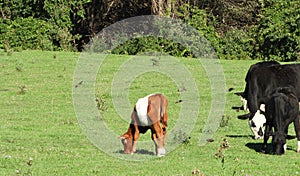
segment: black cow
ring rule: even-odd
[[[266,103],[273,92],[279,87],[287,87],[289,86],[295,89],[295,94],[298,99],[300,99],[300,64],[287,64],[283,65],[274,65],[266,67],[258,67],[251,71],[250,75],[246,75],[246,85],[244,93],[244,96],[247,101],[247,103],[250,113],[245,115],[238,116],[239,119],[252,119],[255,113],[259,110],[259,106]]]
[[[273,152],[276,154],[284,154],[286,147],[286,139],[288,132],[288,128],[290,123],[294,122],[294,125],[298,142],[298,147],[297,152],[300,152],[300,129],[299,108],[298,99],[295,93],[294,88],[288,87],[284,87],[282,88],[278,88],[276,91],[266,103],[265,106],[266,127],[264,137],[264,143],[262,149],[262,151],[266,153],[267,147],[267,142],[270,136],[272,136],[272,140]],[[274,128],[274,132],[272,132],[272,128]]]
[[[260,106],[260,108],[254,112],[253,111],[248,114],[244,115],[238,116],[239,119],[249,119],[249,124],[250,128],[254,135],[255,140],[256,139],[262,139],[263,137],[265,121],[265,118],[263,114],[264,108],[261,107],[265,105],[258,102],[258,106]],[[254,76],[255,79],[255,76],[254,72],[259,68],[263,68],[272,66],[276,65],[280,65],[280,63],[276,61],[262,61],[264,62],[259,62],[250,66],[245,78],[246,86],[244,92],[239,92],[234,94],[241,96],[241,101],[243,102],[243,106],[239,109],[249,110],[247,104],[249,95],[249,85]]]
[[[239,92],[235,93],[236,95],[241,96],[241,99],[243,103],[243,105],[241,109],[248,110],[247,100],[249,88],[249,82],[251,82],[251,79],[254,71],[258,68],[269,67],[269,66],[280,65],[280,63],[276,61],[262,61],[264,62],[259,62],[250,66],[250,68],[249,68],[245,78],[246,86],[244,92]],[[249,116],[245,117],[248,118],[248,117]]]

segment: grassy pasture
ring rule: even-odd
[[[226,89],[235,88],[233,92],[226,92],[226,105],[224,115],[228,121],[214,134],[213,141],[203,146],[198,146],[198,140],[210,110],[210,94],[209,81],[204,70],[197,60],[183,58],[179,60],[188,68],[195,79],[199,91],[200,103],[200,110],[198,119],[187,143],[182,144],[162,158],[157,158],[149,154],[151,159],[143,161],[130,161],[112,157],[99,149],[91,143],[83,133],[74,111],[72,96],[74,70],[80,54],[64,52],[26,51],[18,53],[13,53],[9,57],[3,52],[0,56],[0,120],[0,175],[192,175],[193,170],[199,171],[196,175],[300,175],[300,156],[295,152],[297,145],[295,139],[288,141],[288,149],[285,155],[281,156],[266,155],[257,152],[262,141],[256,141],[251,138],[251,132],[246,121],[239,121],[236,116],[245,112],[237,112],[231,109],[232,106],[241,106],[239,99],[232,93],[244,89],[244,78],[249,66],[258,61],[245,61],[227,60],[221,61],[224,71],[226,82]],[[120,66],[129,56],[110,56],[103,63],[97,76],[95,96],[102,100],[99,106],[99,111],[107,125],[117,134],[122,134],[127,130],[128,122],[118,117],[111,100],[111,85],[114,75]],[[176,84],[168,77],[159,73],[148,73],[140,75],[130,84],[129,99],[132,105],[140,97],[153,92],[163,92],[169,99],[169,130],[175,125],[181,104],[175,103],[179,97]],[[220,145],[224,138],[229,142],[230,147],[222,152],[218,152]],[[141,136],[141,141],[149,140],[149,133]],[[218,153],[223,155],[223,159],[214,157]],[[294,134],[292,126],[289,134]],[[119,143],[120,150],[123,148]]]

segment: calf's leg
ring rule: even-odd
[[[134,131],[133,138],[132,153],[131,154],[135,153],[136,151],[137,142],[140,134],[138,127],[138,126],[136,123],[134,126],[135,130]]]
[[[165,134],[164,136],[163,131],[160,126],[159,122],[154,124],[153,125],[153,131],[152,138],[155,144],[156,150],[157,157],[158,156],[164,156],[166,153],[164,146],[165,138]]]
[[[152,132],[152,140],[154,141],[156,149],[156,152],[157,156],[164,156],[166,152],[165,153],[164,142],[164,131],[160,125],[161,120],[163,124],[163,128],[166,128],[167,124],[166,122],[167,120],[167,116],[163,119],[161,119],[161,117],[160,106],[157,106],[154,101],[153,103],[148,103],[148,112],[147,114],[152,124],[151,130]]]

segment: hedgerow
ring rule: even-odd
[[[182,20],[196,29],[208,40],[220,59],[254,59],[288,61],[295,61],[299,59],[300,55],[300,3],[296,0],[261,0],[239,1],[228,1],[224,0],[216,1],[205,1],[201,2],[176,0],[177,6],[169,6],[173,9],[169,9],[164,10],[165,15],[173,18]],[[151,2],[142,0],[131,0],[122,2],[106,1],[99,3],[90,0],[68,1],[59,0],[49,1],[25,0],[23,1],[15,0],[0,2],[0,48],[9,51],[28,49],[57,50],[79,51],[99,32],[104,28],[113,23],[122,19],[143,14],[144,15],[151,14]],[[184,57],[193,57],[193,54],[189,48],[178,43],[163,38],[147,37],[140,37],[128,41],[113,49],[111,52],[117,54],[135,54],[154,50],[175,56]]]

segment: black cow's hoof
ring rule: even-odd
[[[267,147],[262,147],[261,149],[261,153],[268,154]]]
[[[243,115],[239,115],[237,118],[241,120],[243,120],[250,119],[251,115],[250,113]]]

